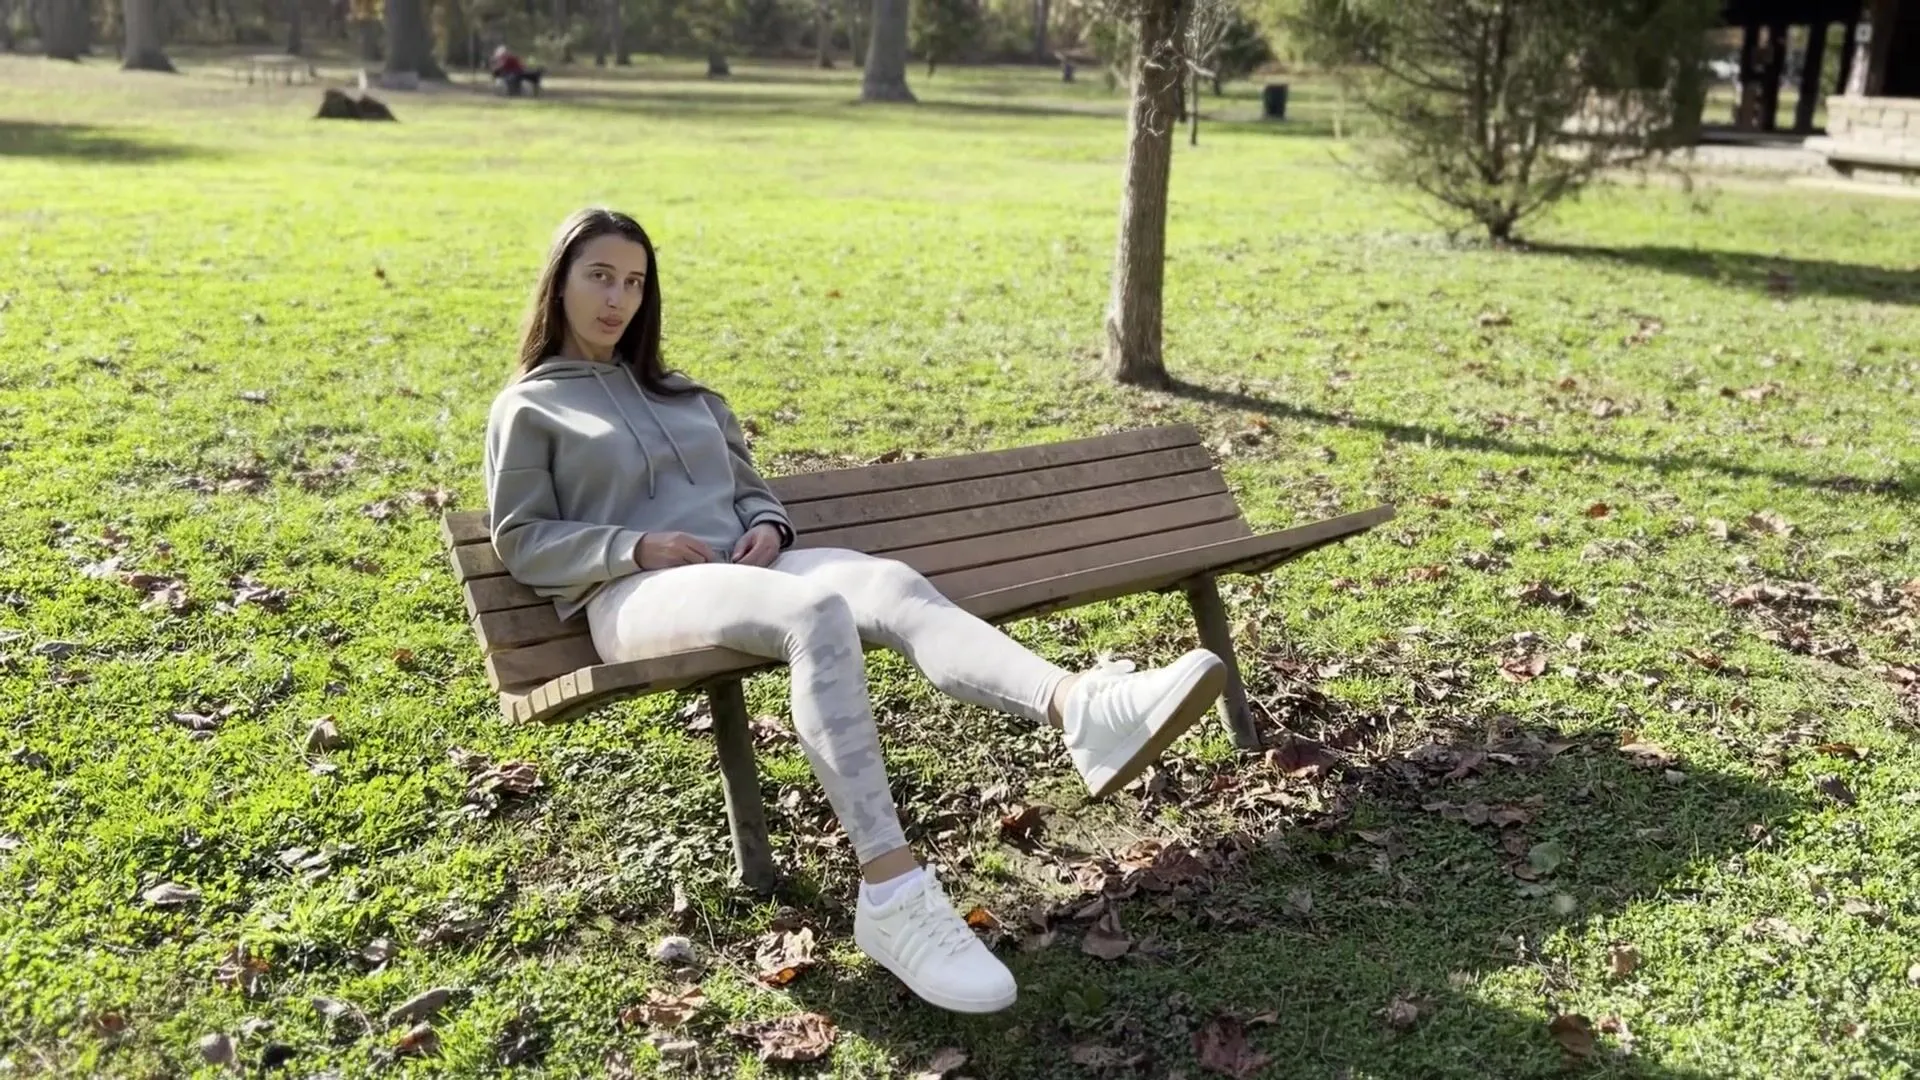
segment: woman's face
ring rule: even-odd
[[[582,244],[563,284],[562,303],[568,326],[574,337],[597,353],[609,354],[641,306],[644,285],[649,269],[646,249],[638,243],[617,235],[602,235]]]

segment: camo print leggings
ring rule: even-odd
[[[586,609],[593,642],[605,662],[620,662],[714,646],[784,661],[791,669],[793,721],[798,740],[863,864],[905,844],[888,781],[869,700],[861,642],[883,645],[904,655],[941,690],[960,700],[1044,723],[1055,688],[1066,672],[1030,652],[994,627],[948,601],[924,577],[903,563],[847,550],[822,548],[784,550],[770,568],[715,563],[647,571],[620,579],[595,595]]]

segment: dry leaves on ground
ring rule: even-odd
[[[656,989],[650,990],[644,1002],[624,1008],[619,1015],[620,1024],[628,1027],[643,1026],[658,1028],[674,1027],[685,1023],[707,1005],[707,999],[702,988],[696,985],[677,992]]]
[[[814,965],[815,936],[812,929],[803,927],[789,930],[776,930],[762,939],[756,954],[759,981],[771,987],[784,987]]]
[[[774,1019],[738,1024],[728,1030],[734,1035],[757,1045],[759,1059],[764,1063],[803,1063],[817,1060],[829,1054],[838,1032],[830,1019],[815,1013],[803,1013]]]
[[[1219,1014],[1210,1020],[1193,1035],[1193,1050],[1202,1067],[1212,1072],[1240,1080],[1254,1076],[1271,1061],[1271,1056],[1256,1051],[1247,1044],[1244,1026],[1237,1018]]]

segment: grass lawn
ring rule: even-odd
[[[1092,371],[1119,200],[1120,105],[1091,79],[1063,88],[1049,71],[941,72],[915,110],[852,106],[858,74],[748,65],[722,86],[666,61],[515,102],[463,90],[391,97],[399,125],[316,123],[317,89],[245,87],[204,62],[170,78],[0,56],[0,935],[0,1074],[211,1077],[196,1044],[224,1032],[242,1064],[315,1074],[791,1075],[758,1059],[751,1025],[810,1011],[836,1026],[831,1057],[798,1069],[884,1077],[968,1059],[951,1077],[1209,1076],[1242,1036],[1241,1074],[1297,1077],[1912,1077],[1920,1050],[1920,204],[1765,187],[1627,187],[1593,195],[1533,228],[1528,252],[1452,244],[1405,199],[1353,180],[1328,136],[1331,100],[1302,87],[1291,126],[1213,125],[1174,165],[1166,342],[1177,393],[1115,390]],[[790,737],[781,678],[751,683],[787,896],[762,904],[734,891],[712,746],[682,698],[630,703],[565,726],[503,726],[436,536],[437,506],[481,507],[479,436],[548,234],[568,210],[602,201],[637,213],[661,245],[671,361],[727,392],[772,473],[913,453],[965,452],[1180,420],[1203,428],[1257,528],[1394,502],[1398,521],[1226,593],[1253,696],[1280,754],[1238,755],[1215,725],[1184,738],[1155,777],[1106,805],[1085,806],[1053,737],[942,699],[895,657],[874,657],[874,694],[910,833],[967,902],[989,908],[1024,995],[1010,1014],[967,1020],[918,1005],[851,946],[852,862]],[[1017,624],[1015,635],[1064,665],[1168,658],[1195,640],[1181,600],[1156,595]],[[536,766],[537,789],[475,802],[454,750]],[[756,982],[762,943],[794,925],[815,934],[814,965],[780,989]],[[402,1001],[451,987],[424,1055],[402,1053]],[[1184,846],[1197,881],[1138,873],[1150,840]],[[676,931],[693,940],[695,967],[656,963],[654,943]],[[1030,834],[1001,821],[1036,803],[1054,808]],[[1228,118],[1258,111],[1244,86]]]

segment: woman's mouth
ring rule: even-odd
[[[596,320],[602,328],[610,332],[618,332],[624,326],[624,320],[618,318],[602,316]]]

